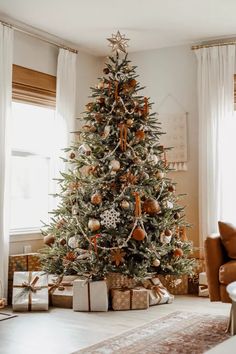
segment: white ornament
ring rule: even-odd
[[[150,161],[150,164],[154,166],[155,165],[158,163],[159,159],[157,155],[151,154],[153,155],[149,155],[148,160],[149,163]]]
[[[113,171],[118,171],[120,168],[120,162],[119,161],[114,159],[114,161],[113,159],[110,163],[110,167],[112,170]]]
[[[72,237],[68,240],[68,243],[69,247],[73,248],[74,249],[78,247],[78,241],[76,237],[74,236]]]
[[[160,265],[160,260],[159,259],[155,259],[152,264],[154,267],[159,267]]]
[[[172,209],[173,207],[173,203],[169,201],[168,200],[166,204],[168,209]]]
[[[109,229],[110,228],[116,228],[116,225],[119,221],[120,223],[120,212],[118,212],[113,208],[112,208],[104,211],[101,215],[101,224],[105,226],[105,227]]]
[[[167,236],[163,233],[161,233],[160,237],[160,241],[164,244],[169,244],[171,242],[172,236],[173,235]]]

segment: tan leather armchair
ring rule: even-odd
[[[205,253],[206,269],[209,291],[209,296],[211,301],[231,302],[231,301],[226,291],[226,286],[230,283],[236,280],[236,260],[233,260],[228,257],[219,235],[212,235],[207,237],[204,244],[205,248]]]

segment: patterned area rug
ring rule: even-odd
[[[201,314],[186,312],[174,312],[174,313],[128,331],[122,334],[76,352],[73,354],[79,354],[83,353],[90,354],[135,354],[139,353],[146,354],[168,354],[202,354],[231,336],[225,332],[227,325],[227,317],[217,315]]]

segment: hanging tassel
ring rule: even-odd
[[[127,129],[128,129],[126,124],[125,123],[121,123],[120,125],[119,123],[120,133],[120,147],[122,151],[126,151],[127,145]]]
[[[95,253],[97,254],[97,238],[101,237],[100,236],[100,234],[96,234],[95,236],[91,237],[91,242],[93,245]]]
[[[119,82],[117,81],[115,81],[115,97],[116,103],[118,100],[118,96],[119,98],[118,93],[118,88]]]
[[[140,196],[138,192],[134,192],[133,194],[135,197],[135,217],[137,218],[141,217],[141,200]]]

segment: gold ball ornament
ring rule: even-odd
[[[100,113],[96,113],[95,116],[95,120],[99,123],[101,123],[103,120],[103,115]]]
[[[145,132],[142,130],[138,130],[137,132],[136,130],[135,136],[138,141],[143,141],[145,138]]]
[[[53,234],[49,234],[43,237],[45,238],[43,239],[44,243],[45,244],[49,246],[52,246],[50,245],[54,244],[55,240],[55,236]]]
[[[170,229],[166,229],[164,233],[165,233],[165,236],[172,236],[172,231]]]
[[[156,176],[158,179],[163,179],[165,177],[165,173],[163,172],[158,172],[157,171]]]
[[[174,219],[177,220],[178,220],[181,216],[179,212],[176,212],[174,215]]]
[[[71,152],[69,156],[70,159],[74,159],[76,156],[74,152]]]
[[[105,68],[104,67],[103,72],[105,75],[109,74],[110,71],[109,68]]]
[[[155,259],[152,264],[152,266],[157,267],[161,266],[160,265],[160,260],[159,259]]]
[[[95,219],[96,218],[91,218],[90,220],[89,218],[88,227],[91,231],[96,231],[100,229],[100,224],[99,220]]]
[[[144,240],[146,236],[146,232],[139,226],[137,227],[136,227],[132,234],[132,238],[133,238],[138,241],[142,241]]]
[[[128,119],[126,122],[126,123],[128,127],[132,127],[134,122],[133,119]]]
[[[130,206],[129,202],[126,200],[122,200],[120,204],[120,205],[122,209],[128,209]]]
[[[67,243],[65,238],[62,238],[59,242],[61,246],[65,246],[66,244]]]
[[[182,257],[183,255],[184,254],[182,249],[180,248],[176,248],[173,253],[174,256],[177,257]]]
[[[95,205],[97,205],[101,204],[102,200],[102,195],[99,193],[94,193],[91,197],[91,203]]]
[[[113,171],[118,171],[120,168],[120,162],[119,161],[114,159],[114,161],[113,159],[110,163],[110,167],[112,170]]]
[[[144,201],[142,208],[144,212],[150,215],[154,215],[160,212],[161,210],[161,208],[159,204],[156,199],[150,198],[149,198]]]
[[[169,185],[168,187],[168,191],[171,192],[175,192],[175,186],[173,185]]]

